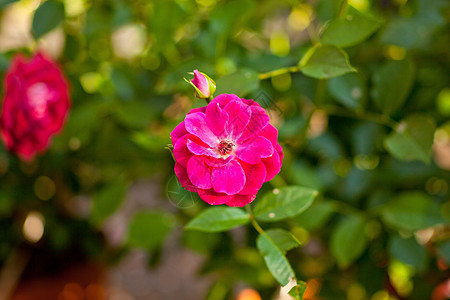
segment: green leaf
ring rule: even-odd
[[[151,250],[162,245],[167,235],[175,226],[175,218],[171,214],[164,212],[147,211],[145,212],[139,212],[133,216],[130,222],[128,230],[128,244],[133,247],[139,247],[147,250]]]
[[[294,272],[287,259],[283,254],[283,252],[280,248],[267,234],[263,233],[258,236],[257,241],[257,247],[263,256],[267,266],[269,270],[276,280],[283,286],[287,285],[291,278],[295,278]]]
[[[450,240],[444,242],[438,246],[438,250],[440,254],[444,259],[446,261],[447,265],[450,264]]]
[[[427,266],[427,254],[425,248],[418,244],[416,240],[412,237],[407,239],[402,238],[399,236],[393,236],[389,242],[389,252],[391,256],[402,262],[411,266],[420,271],[424,271]]]
[[[276,221],[295,216],[309,207],[319,192],[309,188],[297,186],[290,186],[279,189],[276,189],[272,192],[266,193],[262,199],[255,204],[254,211],[255,216],[259,220],[269,222]]]
[[[185,226],[185,229],[197,230],[201,231],[210,232],[214,232],[225,231],[244,224],[248,223],[250,216],[246,212],[241,209],[232,207],[212,207],[205,210],[192,220]]]
[[[18,1],[19,0],[0,0],[0,9],[1,9],[8,5]]]
[[[93,198],[93,203],[92,210],[90,218],[93,223],[99,225],[108,217],[118,209],[121,205],[123,201],[127,189],[127,185],[121,180],[117,180],[110,183],[104,188],[97,193]]]
[[[294,286],[294,288],[293,286],[289,292],[288,292],[290,296],[297,300],[303,300],[303,296],[306,290],[307,286],[305,282],[301,281]]]
[[[283,253],[283,254],[287,252],[287,251],[299,246],[300,242],[289,232],[285,230],[281,229],[271,229],[266,231],[266,233],[269,237],[278,247]]]
[[[243,96],[259,88],[259,82],[258,73],[250,70],[238,70],[237,72],[227,75],[216,80],[216,85],[217,89],[215,93],[217,95],[224,93],[230,93],[238,95]]]
[[[336,226],[331,235],[330,248],[332,255],[336,258],[338,265],[342,268],[346,268],[362,254],[367,245],[367,237],[364,230],[365,222],[363,218],[353,215],[343,220]]]
[[[382,111],[384,113],[389,115],[397,111],[404,103],[411,89],[414,80],[415,70],[415,66],[412,60],[410,58],[400,61],[390,61],[384,64],[375,71],[372,78],[373,83],[373,87],[371,91],[371,95],[375,103]]]
[[[42,3],[37,9],[34,15],[32,25],[32,33],[36,39],[41,37],[59,25],[63,21],[65,16],[64,5],[62,2],[51,0],[49,0]]]
[[[365,85],[358,74],[353,73],[349,73],[329,80],[327,85],[329,93],[340,103],[345,106],[351,109],[356,109],[362,107],[363,102],[365,97],[366,91]]]
[[[342,47],[347,47],[355,45],[365,40],[381,26],[382,22],[380,19],[361,13],[349,5],[346,15],[341,19],[336,19],[330,22],[324,31],[321,37],[322,44],[333,44]]]
[[[392,199],[382,206],[380,209],[382,220],[389,225],[399,230],[403,230],[411,232],[431,227],[440,224],[446,223],[447,221],[442,214],[439,204],[431,197],[422,192],[406,192]]]
[[[345,51],[333,45],[316,45],[309,49],[307,53],[303,57],[299,63],[300,70],[306,75],[311,77],[320,79],[336,77],[351,72],[356,72],[356,69],[351,66],[348,59],[348,56]]]
[[[325,224],[335,212],[335,209],[333,205],[329,200],[325,202],[314,202],[310,207],[300,214],[293,219],[294,223],[298,226],[303,227],[308,230],[314,230],[319,228]]]
[[[436,126],[434,121],[429,115],[420,115],[412,115],[401,121],[393,132],[385,138],[384,145],[391,155],[398,159],[407,161],[416,160],[426,163],[430,162],[432,151],[432,146],[434,133]]]

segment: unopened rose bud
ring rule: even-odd
[[[194,78],[190,80],[185,79],[185,81],[191,84],[194,88],[196,93],[196,97],[200,99],[208,99],[212,97],[216,89],[216,85],[215,83],[210,77],[203,73],[198,71],[199,70],[194,70],[193,74]]]

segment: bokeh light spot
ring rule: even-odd
[[[34,184],[34,191],[37,197],[42,200],[48,200],[54,196],[56,191],[56,186],[53,180],[45,176],[41,176],[36,179],[36,180]]]
[[[289,37],[285,32],[281,31],[275,31],[270,37],[270,49],[273,54],[279,56],[285,56],[289,54],[290,50],[290,44]]]
[[[39,241],[42,237],[44,232],[44,228],[45,220],[42,214],[38,212],[34,211],[31,211],[27,216],[23,225],[23,229],[22,229],[24,237],[30,242],[35,243]]]

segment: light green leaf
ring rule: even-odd
[[[332,255],[335,257],[338,264],[341,268],[346,268],[362,254],[367,245],[367,237],[364,231],[365,221],[361,217],[353,215],[343,220],[336,226],[331,235],[330,248]]]
[[[434,121],[429,115],[420,115],[416,114],[408,117],[400,122],[396,129],[384,139],[384,145],[391,155],[398,159],[407,161],[416,160],[429,163],[431,158],[433,138],[436,126]]]
[[[302,281],[300,281],[294,287],[293,286],[289,292],[289,295],[293,297],[296,300],[303,300],[303,297],[307,287],[306,283]]]
[[[62,2],[51,0],[49,0],[42,3],[37,9],[34,15],[32,25],[32,32],[35,38],[39,38],[47,33],[59,25],[63,21],[65,16],[64,5]]]
[[[287,259],[283,254],[283,252],[275,242],[266,234],[260,234],[257,239],[257,247],[263,256],[267,266],[270,272],[281,285],[284,286],[288,284],[290,279],[295,277],[294,272]]]
[[[402,262],[411,266],[420,271],[424,271],[427,266],[427,254],[425,248],[418,244],[416,240],[412,238],[405,239],[399,236],[392,236],[389,242],[389,252],[391,256]]]
[[[219,78],[216,82],[217,89],[214,95],[219,95],[225,93],[230,93],[238,95],[243,96],[255,90],[259,87],[259,82],[258,73],[251,70],[238,70],[238,71],[229,75]]]
[[[366,94],[365,87],[359,75],[354,73],[350,73],[329,80],[327,85],[329,93],[340,103],[347,107],[351,109],[356,109],[361,107],[364,101],[365,95]]]
[[[347,12],[343,18],[332,20],[325,29],[321,37],[322,44],[333,44],[342,47],[346,47],[355,45],[365,40],[381,26],[382,22],[381,20],[358,11],[349,5]]]
[[[356,69],[351,66],[348,59],[348,56],[345,51],[333,45],[316,45],[309,49],[307,53],[303,57],[299,63],[300,70],[306,75],[310,77],[322,79],[335,77],[352,72],[356,72]]]
[[[93,223],[99,225],[108,217],[118,209],[121,205],[124,199],[127,188],[127,185],[121,180],[116,180],[111,182],[104,188],[94,195],[93,199],[93,203],[92,210],[90,218]]]
[[[279,189],[276,189],[272,192],[266,193],[262,199],[257,202],[254,208],[254,214],[258,220],[270,222],[292,217],[300,213],[309,207],[319,192],[309,188],[297,186],[290,186]]]
[[[3,8],[8,5],[18,1],[19,0],[0,0],[0,8]]]
[[[167,235],[175,226],[175,219],[171,214],[164,212],[146,211],[148,212],[139,212],[133,216],[130,222],[128,232],[128,244],[133,247],[139,247],[147,250],[151,250],[162,245]]]
[[[283,253],[283,254],[287,252],[287,251],[299,246],[300,242],[289,232],[285,230],[281,229],[271,229],[266,231],[266,233],[269,237],[278,247]]]
[[[384,64],[375,71],[372,78],[373,83],[373,87],[371,91],[371,95],[375,103],[382,111],[384,113],[389,115],[397,111],[404,103],[411,89],[414,80],[415,70],[415,66],[412,60],[410,58],[400,61],[390,61]]]
[[[212,207],[205,210],[195,218],[188,223],[185,227],[185,229],[189,229],[202,231],[209,232],[214,232],[225,231],[244,224],[248,223],[250,216],[246,212],[241,209],[232,207]]]
[[[380,210],[382,220],[389,225],[399,230],[403,230],[412,232],[434,226],[440,224],[446,223],[447,221],[442,214],[438,203],[433,198],[422,192],[406,192],[392,199],[382,206]]]

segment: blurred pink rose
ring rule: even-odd
[[[204,201],[212,205],[225,204],[229,206],[237,206],[241,207],[253,201],[262,184],[270,180],[280,171],[283,154],[281,146],[277,142],[278,131],[269,122],[269,117],[261,106],[252,100],[241,99],[235,95],[229,94],[222,94],[213,99],[207,106],[191,110],[183,121],[171,133],[172,142],[174,146],[175,168],[175,173],[183,187],[192,192],[197,192]]]
[[[24,160],[31,160],[36,152],[40,152],[49,147],[51,136],[60,131],[64,123],[70,104],[67,81],[57,64],[39,52],[28,61],[21,54],[14,57],[5,79],[5,92],[0,119],[0,128],[1,138],[8,149],[17,154]]]

